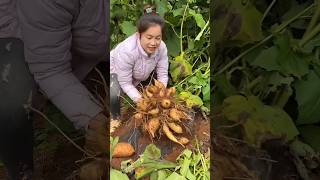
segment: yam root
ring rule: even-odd
[[[170,130],[166,123],[164,123],[163,126],[163,131],[168,138],[172,141],[181,145],[184,147],[184,145],[180,143]]]
[[[155,80],[155,86],[159,88],[160,90],[165,89],[165,87],[163,83],[161,81]]]
[[[161,102],[161,106],[164,108],[168,109],[171,105],[171,103],[170,99],[163,99]]]
[[[171,110],[170,108],[169,116],[174,120],[181,121],[183,119],[189,119],[190,121],[191,117],[189,116],[184,112],[182,111],[177,110],[179,109],[173,108]]]
[[[184,145],[188,143],[189,143],[189,139],[188,139],[184,137],[180,137],[179,139],[178,137],[178,141],[182,144]]]
[[[172,129],[175,133],[180,133],[178,134],[183,133],[183,130],[181,126],[173,122],[169,122],[167,123],[171,130]]]
[[[157,118],[153,118],[149,120],[148,123],[148,131],[154,139],[155,135],[155,134],[158,129],[159,129],[160,125],[160,120]]]
[[[184,107],[179,104],[180,102],[175,99],[176,89],[175,87],[166,88],[162,82],[155,80],[153,85],[148,86],[142,90],[142,98],[137,104],[137,110],[134,116],[135,120],[142,120],[142,131],[149,134],[150,138],[154,138],[158,135],[164,134],[172,141],[181,145],[187,144],[190,141],[186,138],[182,137],[175,137],[175,134],[182,134],[185,129],[182,128],[185,122],[184,119],[191,119],[191,117],[186,113],[188,109],[184,109]]]

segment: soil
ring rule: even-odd
[[[139,158],[139,155],[143,153],[147,145],[154,143],[161,151],[163,159],[175,162],[179,154],[186,148],[191,149],[195,148],[193,144],[196,138],[198,141],[203,143],[201,147],[202,152],[206,152],[210,146],[210,122],[204,118],[200,112],[195,112],[193,120],[188,123],[187,127],[189,128],[190,132],[185,131],[181,136],[187,137],[191,141],[187,144],[185,148],[178,144],[173,142],[163,135],[159,134],[158,135],[160,138],[151,139],[147,133],[142,131],[141,125],[142,123],[135,120],[131,117],[135,111],[131,108],[125,109],[124,107],[121,111],[122,117],[122,125],[116,129],[112,136],[119,136],[120,142],[128,142],[132,144],[135,149],[135,153],[132,157],[124,158],[113,158],[111,162],[111,167],[116,169],[120,169],[120,165],[121,161],[129,159],[135,160]]]

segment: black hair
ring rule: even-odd
[[[156,7],[152,5],[145,5],[144,8],[144,15],[141,16],[137,24],[137,28],[139,33],[143,33],[144,32],[150,27],[155,25],[159,25],[161,27],[162,33],[164,28],[165,23],[165,19],[164,21],[163,17],[159,16],[157,12],[156,11]]]

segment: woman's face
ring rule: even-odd
[[[150,27],[146,30],[146,31],[140,34],[140,42],[142,47],[145,51],[147,54],[151,54],[155,52],[159,47],[162,39],[162,33],[160,25],[154,25]]]

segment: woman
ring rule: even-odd
[[[136,87],[141,81],[147,80],[153,70],[156,71],[157,79],[166,86],[168,81],[168,62],[167,49],[165,44],[162,40],[162,36],[165,22],[163,18],[156,13],[156,8],[153,6],[147,6],[144,11],[144,15],[139,20],[137,26],[138,31],[117,45],[110,53],[110,69],[111,77],[110,88],[111,112],[114,119],[118,119],[120,115],[120,107],[119,103],[120,87],[134,102],[138,102],[141,97],[141,95]]]

